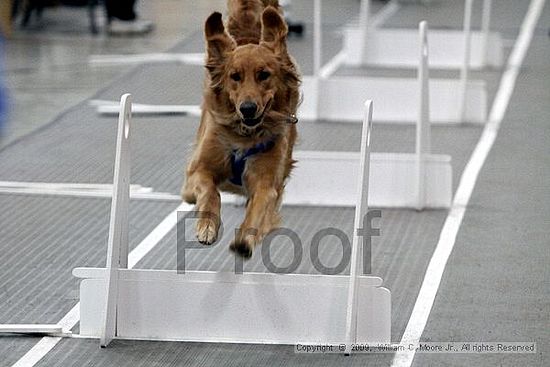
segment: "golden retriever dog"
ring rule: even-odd
[[[247,198],[245,218],[229,248],[245,258],[251,257],[254,248],[270,231],[279,225],[280,220],[279,211],[286,181],[293,167],[292,151],[296,138],[296,110],[298,106],[300,78],[296,65],[288,53],[286,43],[288,28],[282,16],[277,0],[228,0],[229,16],[226,30],[220,13],[216,12],[210,15],[205,23],[206,53],[206,78],[201,120],[196,139],[194,151],[186,169],[186,181],[182,189],[182,196],[185,201],[196,204],[196,210],[200,213],[196,226],[197,241],[209,245],[216,241],[220,224],[220,190],[243,195]]]

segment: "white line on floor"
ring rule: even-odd
[[[126,64],[157,63],[175,62],[190,65],[200,66],[204,64],[204,53],[152,53],[147,54],[123,55],[93,55],[89,57],[89,64],[101,66],[103,65]]]
[[[371,21],[369,26],[373,28],[381,26],[383,24],[400,9],[400,5],[397,0],[392,0],[387,4],[371,18]]]
[[[13,195],[27,195],[77,197],[94,198],[111,198],[113,193],[113,184],[83,183],[56,183],[34,182],[6,181],[0,181],[0,195],[4,194]],[[150,187],[145,187],[135,184],[130,184],[130,198],[134,199],[164,201],[181,201],[181,196],[164,192],[156,192]]]
[[[347,56],[345,52],[342,50],[337,54],[322,67],[319,72],[319,76],[324,79],[328,78],[337,71],[339,67],[343,64]]]
[[[113,187],[113,184],[89,183],[62,183],[40,182],[5,181],[0,181],[0,188],[4,188],[8,189],[13,188],[33,188],[37,189],[60,190],[64,190],[68,189],[100,191],[105,190],[112,191]],[[136,192],[150,192],[154,190],[149,187],[144,187],[140,185],[132,184],[130,186],[130,190]]]
[[[189,211],[193,209],[193,206],[182,202],[176,209],[166,216],[148,236],[144,238],[134,250],[129,253],[128,268],[132,268],[152,250],[177,224],[177,211]],[[61,341],[62,337],[43,337],[40,341],[15,363],[11,367],[33,367]],[[58,324],[65,330],[70,330],[80,321],[80,305],[78,302],[62,319]]]
[[[25,195],[48,196],[56,196],[82,198],[112,198],[112,190],[73,189],[67,188],[67,189],[24,187],[14,187],[10,188],[6,187],[0,187],[0,195]],[[179,201],[182,199],[179,195],[163,192],[157,192],[151,191],[147,192],[137,191],[130,191],[130,198],[138,200],[167,201]]]
[[[480,171],[494,143],[512,95],[520,69],[532,39],[535,28],[546,0],[532,0],[522,25],[520,33],[508,61],[506,69],[502,76],[498,91],[490,113],[488,122],[461,178],[451,209],[446,219],[437,245],[429,264],[419,293],[410,318],[401,341],[401,345],[415,344],[419,342],[430,314],[449,257],[453,249],[460,226]],[[407,350],[397,352],[392,363],[392,367],[407,367],[411,366],[416,352]]]

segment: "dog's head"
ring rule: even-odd
[[[268,6],[262,13],[262,36],[259,44],[249,44],[237,46],[234,40],[225,30],[220,13],[214,13],[206,20],[205,31],[207,46],[207,60],[206,65],[209,75],[209,87],[216,100],[215,106],[211,106],[222,119],[224,124],[232,124],[239,131],[253,131],[266,125],[283,121],[284,117],[294,113],[297,107],[299,79],[295,66],[287,52],[286,39],[288,31],[286,23],[275,8]]]

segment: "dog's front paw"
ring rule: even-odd
[[[196,236],[199,242],[205,245],[211,245],[216,241],[218,233],[218,227],[215,222],[211,219],[207,218],[202,218],[198,220],[196,227]]]
[[[196,202],[196,196],[193,191],[187,188],[187,186],[183,186],[180,192],[180,195],[182,199],[186,202],[190,204],[195,204]]]
[[[254,245],[249,241],[245,239],[241,239],[243,240],[234,240],[229,247],[231,251],[235,252],[237,254],[246,259],[250,258],[252,256],[253,252]]]

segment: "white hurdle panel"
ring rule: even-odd
[[[417,122],[416,106],[418,95],[417,83],[415,79],[397,78],[373,78],[358,76],[350,77],[336,76],[316,81],[315,77],[305,76],[302,87],[304,98],[298,114],[299,118],[306,120],[314,120],[318,119],[339,122],[360,122],[362,117],[360,111],[356,107],[360,101],[366,98],[371,98],[377,102],[377,107],[373,116],[374,122],[395,123],[403,123],[408,124]],[[433,123],[457,124],[466,121],[472,123],[485,123],[487,112],[487,102],[486,83],[482,81],[469,81],[467,85],[465,119],[461,120],[460,80],[431,79],[430,84],[430,98],[431,102],[430,119]],[[315,101],[314,95],[318,95],[319,100]],[[318,94],[315,88],[318,83]],[[318,106],[318,112],[314,109]]]
[[[416,31],[409,29],[376,28],[366,24],[367,15],[369,0],[362,0],[360,22],[359,27],[345,27],[344,32],[344,48],[346,55],[345,63],[351,66],[364,65],[403,68],[416,68],[416,49],[414,45],[416,41]],[[457,69],[462,68],[464,57],[463,41],[464,37],[471,37],[471,56],[469,60],[469,67],[473,69],[481,69],[485,67],[502,67],[504,62],[503,43],[501,36],[498,32],[491,32],[489,28],[491,11],[491,0],[484,0],[481,25],[481,31],[473,31],[469,29],[457,30],[431,30],[429,37],[431,52],[430,63],[432,67],[440,69]],[[471,17],[471,10],[466,2],[465,17]]]
[[[353,241],[351,271],[351,276],[250,273],[242,274],[190,271],[180,274],[174,271],[127,269],[128,245],[127,231],[129,159],[129,112],[130,100],[127,95],[123,97],[119,125],[107,268],[77,268],[72,273],[82,279],[80,287],[80,331],[82,336],[99,337],[102,346],[107,346],[113,338],[197,341],[210,342],[284,344],[333,343],[389,343],[391,324],[391,296],[389,290],[382,287],[382,278],[358,274],[361,264],[359,241],[356,234]],[[355,235],[367,210],[369,145],[371,127],[372,101],[366,103],[360,159],[360,173],[357,177],[356,190]]]

